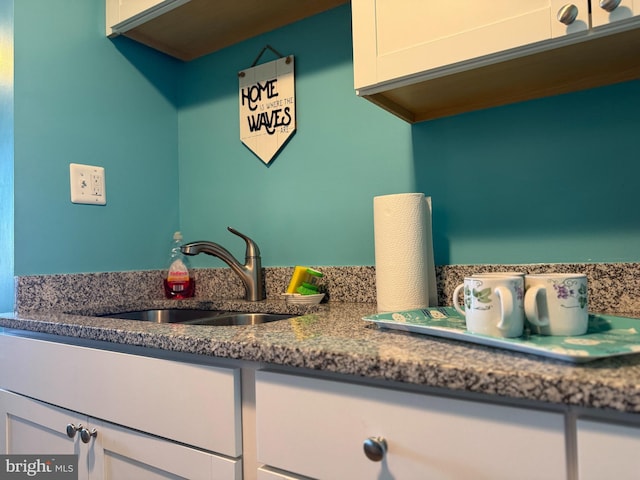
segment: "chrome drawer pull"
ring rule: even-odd
[[[90,431],[87,428],[83,427],[80,430],[80,437],[83,443],[89,443],[91,437],[97,437],[97,431],[95,428]]]
[[[370,460],[377,462],[383,460],[387,450],[387,445],[386,440],[382,437],[370,437],[365,440],[363,445],[365,454]]]
[[[571,4],[566,4],[558,11],[557,18],[560,22],[566,25],[572,24],[576,19],[579,13],[578,9],[575,5]]]
[[[67,434],[69,438],[73,438],[76,434],[76,432],[82,428],[82,425],[76,426],[71,423],[66,426],[66,434]]]
[[[615,10],[619,5],[621,0],[600,0],[599,5],[601,8],[608,12],[611,12]]]

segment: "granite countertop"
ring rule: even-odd
[[[640,355],[610,358],[577,365],[543,357],[400,331],[381,330],[361,317],[376,312],[376,304],[333,302],[305,309],[298,307],[291,308],[278,299],[254,304],[242,301],[201,302],[194,300],[183,300],[178,304],[184,308],[203,308],[245,311],[286,312],[301,315],[290,319],[252,326],[198,326],[154,323],[89,316],[123,310],[112,308],[85,306],[74,314],[36,311],[19,314],[0,314],[0,326],[59,335],[233,359],[239,359],[440,388],[569,405],[635,413],[640,412]],[[159,300],[135,307],[141,309],[175,307],[176,301]]]

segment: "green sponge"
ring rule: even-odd
[[[296,290],[296,292],[302,295],[309,295],[318,294],[318,288],[314,285],[310,284],[306,282],[303,282],[301,286],[299,286]]]

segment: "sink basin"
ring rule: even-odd
[[[227,326],[238,325],[254,325],[293,317],[292,315],[284,314],[232,312],[220,310],[178,309],[153,309],[149,310],[130,311],[118,313],[101,315],[103,317],[145,321],[156,323],[177,323],[193,325]]]
[[[228,326],[237,325],[252,325],[270,322],[290,318],[293,316],[289,314],[250,313],[238,312],[228,312],[214,317],[196,319],[191,321],[183,322],[187,324],[194,325]]]
[[[131,311],[112,314],[101,315],[102,317],[117,318],[133,320],[149,321],[155,323],[183,323],[189,321],[211,317],[225,313],[225,311],[213,310],[185,309],[154,309],[148,310]]]

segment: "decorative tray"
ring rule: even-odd
[[[523,336],[516,338],[500,338],[471,333],[466,330],[465,319],[452,307],[429,307],[431,308],[390,313],[383,313],[366,316],[362,319],[375,323],[379,328],[401,330],[463,341],[543,356],[575,363],[583,363],[603,358],[633,354],[640,352],[640,319],[596,314],[590,314],[588,332],[583,336],[547,336],[526,332]]]

